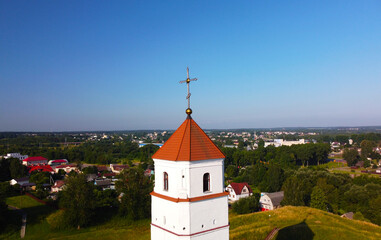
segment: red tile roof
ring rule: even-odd
[[[62,180],[57,180],[54,184],[53,188],[54,187],[56,188],[60,188],[66,183]]]
[[[221,151],[210,139],[191,117],[188,117],[176,131],[172,135],[165,143],[151,158],[158,159],[174,161],[193,161],[225,158],[224,154]]]
[[[34,171],[49,172],[54,172],[50,165],[41,165],[39,166],[34,166],[30,167],[29,172],[30,173]]]
[[[57,160],[52,160],[52,163],[64,163],[69,162],[67,160],[63,159],[59,159]]]
[[[249,184],[245,182],[239,183],[235,183],[234,182],[230,183],[230,184],[236,194],[239,195],[241,194],[242,190],[246,185],[247,189],[248,187],[249,193],[252,193],[252,191],[249,185],[247,185]]]
[[[49,160],[45,158],[40,156],[36,156],[38,157],[29,157],[23,160],[23,161],[28,162],[36,161],[40,161],[44,160],[47,161]]]

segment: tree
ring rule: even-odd
[[[229,165],[226,169],[227,178],[231,179],[237,176],[238,171],[237,167],[233,165]]]
[[[261,190],[267,192],[275,192],[280,190],[283,184],[284,180],[284,173],[283,169],[278,166],[279,165],[271,164],[268,169],[265,175],[264,179],[260,185]]]
[[[369,222],[370,222],[369,220],[365,218],[361,212],[357,212],[353,215],[353,219],[356,220],[364,221]]]
[[[244,214],[254,212],[258,210],[259,208],[259,200],[260,196],[259,193],[256,193],[249,197],[243,198],[242,198],[237,201],[233,203],[232,207],[234,212],[235,212],[238,214]]]
[[[81,226],[89,224],[93,215],[96,204],[96,199],[93,190],[94,186],[86,181],[86,176],[83,174],[78,174],[67,178],[66,182],[66,186],[62,192],[60,198],[60,205],[64,210],[63,217],[66,223],[71,226],[76,226],[79,230]]]
[[[87,175],[88,174],[97,174],[98,172],[98,168],[95,166],[88,166],[90,167],[86,167],[82,169],[82,173]]]
[[[339,200],[339,194],[338,189],[337,189],[331,184],[327,184],[327,182],[326,178],[318,178],[316,186],[318,187],[323,191],[327,201],[327,207],[330,212],[335,212],[335,214],[338,210]]]
[[[338,135],[335,137],[335,141],[340,143],[343,144],[348,144],[349,136],[343,135]]]
[[[30,177],[30,182],[31,182],[35,183],[37,188],[41,188],[43,184],[48,183],[49,183],[50,173],[48,172],[41,172],[33,171]]]
[[[343,157],[347,162],[348,166],[353,166],[358,162],[359,158],[358,152],[357,149],[353,148],[354,149],[344,149],[343,156]]]
[[[0,162],[0,181],[7,181],[11,179],[10,168],[8,159],[1,159]]]
[[[13,158],[9,160],[9,165],[11,178],[20,178],[26,175],[26,170],[27,170],[26,166],[22,165],[22,164],[19,159],[15,158]]]
[[[376,198],[371,200],[370,199],[369,206],[369,218],[372,222],[376,224],[381,225],[381,195]]]
[[[120,175],[120,180],[116,183],[116,187],[118,192],[123,194],[120,205],[119,209],[119,213],[124,216],[133,220],[143,219],[149,217],[151,212],[151,198],[149,194],[152,190],[152,184],[149,178],[144,175],[144,170],[136,167],[132,167],[123,171]]]
[[[265,143],[263,139],[259,139],[258,144],[258,148],[264,148]]]
[[[315,186],[311,194],[311,199],[310,206],[314,208],[321,209],[319,210],[327,211],[327,200],[325,195],[323,191],[319,186]]]
[[[317,165],[320,165],[321,162],[326,160],[330,151],[331,151],[330,145],[326,143],[317,143],[319,144],[314,144],[315,150],[315,156],[317,161]]]
[[[373,151],[373,147],[375,147],[376,146],[374,142],[369,140],[363,140],[360,145],[361,149],[361,156],[364,158],[369,158]]]
[[[296,153],[297,159],[301,161],[303,167],[304,167],[306,163],[308,167],[308,161],[312,158],[313,154],[311,146],[313,147],[313,145],[311,144],[300,144],[302,145],[297,145],[295,146],[296,150]]]
[[[96,198],[97,206],[98,207],[116,207],[118,206],[117,193],[115,190],[109,189],[102,190],[94,189],[94,194]]]
[[[5,202],[6,193],[1,190],[3,189],[0,189],[0,233],[3,229],[3,228],[7,222],[7,217],[8,213],[7,204]],[[7,185],[9,185],[8,183]]]

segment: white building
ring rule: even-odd
[[[272,210],[276,209],[280,207],[280,204],[283,199],[284,195],[284,192],[282,191],[278,192],[268,193],[261,193],[261,196],[259,201],[260,205],[261,211],[265,211]]]
[[[233,202],[239,200],[239,199],[251,196],[253,194],[251,189],[248,183],[244,182],[242,183],[232,183],[227,186],[226,190],[229,192],[228,199]]]
[[[54,166],[61,165],[65,165],[69,163],[67,159],[58,159],[56,160],[50,160],[48,163],[49,165]]]
[[[173,134],[170,138],[153,156],[155,167],[155,185],[154,190],[151,194],[152,198],[151,240],[157,240],[169,239],[171,240],[186,239],[209,240],[229,240],[228,203],[227,194],[224,190],[224,160],[225,156],[196,123],[188,112],[188,117],[183,123]]]
[[[17,158],[21,161],[29,157],[27,156],[29,155],[22,155],[19,153],[7,153],[7,155],[3,157],[5,158],[3,159],[16,158]]]
[[[68,164],[70,165],[60,165],[55,167],[54,170],[57,174],[61,169],[63,170],[67,173],[71,172],[72,171],[78,171],[78,170],[77,166],[73,164]]]
[[[276,147],[285,146],[290,146],[295,145],[304,144],[306,143],[305,139],[300,139],[296,141],[289,141],[281,139],[274,139],[273,141],[269,142],[265,142],[264,145],[265,143],[264,147],[266,147],[272,145]]]

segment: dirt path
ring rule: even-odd
[[[27,214],[23,210],[18,208],[14,206],[8,205],[8,209],[9,208],[16,211],[17,212],[22,216],[22,219],[20,233],[20,237],[23,238],[25,237],[26,229],[27,218]]]
[[[273,239],[276,234],[277,234],[280,229],[278,228],[274,228],[268,235],[265,239],[265,240],[269,240]]]

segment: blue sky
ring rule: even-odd
[[[0,131],[39,131],[173,129],[178,127],[185,118],[186,100],[186,86],[177,82],[186,78],[186,66],[190,67],[191,76],[200,79],[191,85],[193,117],[202,128],[236,128],[381,125],[381,1],[122,1],[0,1]]]

